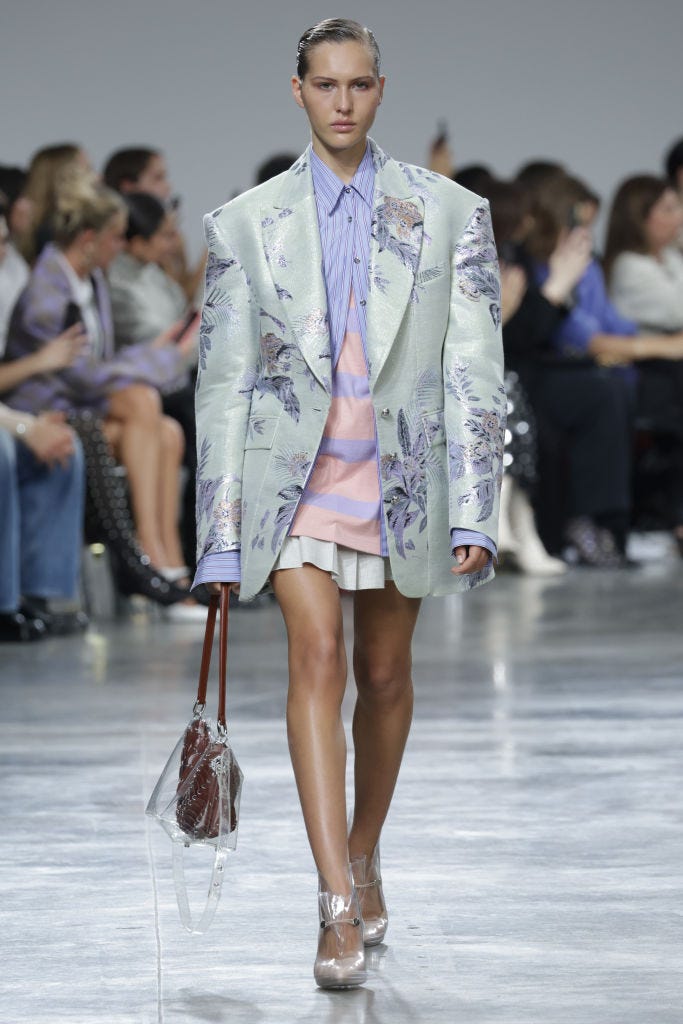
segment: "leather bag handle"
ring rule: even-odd
[[[221,583],[220,596],[211,594],[207,616],[198,685],[197,704],[203,707],[206,703],[208,680],[217,611],[220,607],[219,646],[219,684],[217,721],[219,726],[226,728],[227,657],[227,646],[230,588],[230,583]]]

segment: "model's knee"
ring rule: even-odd
[[[290,638],[289,662],[292,679],[295,683],[299,692],[304,689],[315,691],[327,687],[336,682],[346,682],[346,659],[342,634],[335,630],[323,630],[309,629],[305,635],[298,638]]]
[[[381,657],[382,656],[366,657],[356,654],[354,658],[354,670],[359,700],[390,706],[400,702],[412,693],[411,668],[409,659],[397,659],[391,656]]]

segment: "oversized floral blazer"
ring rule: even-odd
[[[451,593],[478,585],[494,575],[491,567],[463,578],[452,575],[451,528],[474,529],[496,540],[505,412],[497,259],[487,202],[440,175],[392,160],[371,142],[376,172],[367,307],[367,347],[370,386],[376,417],[385,519],[392,573],[398,589],[408,597]],[[241,549],[241,600],[249,600],[265,586],[288,530],[319,447],[331,400],[330,345],[317,213],[308,149],[287,172],[244,194],[204,218],[209,254],[200,342],[200,363],[196,398],[199,468],[197,492],[198,560],[211,553]]]

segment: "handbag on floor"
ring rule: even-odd
[[[181,920],[186,929],[193,934],[205,934],[213,918],[220,898],[227,852],[236,848],[239,810],[243,776],[228,740],[226,718],[227,633],[230,586],[222,583],[220,597],[218,714],[215,722],[205,716],[208,677],[219,597],[212,594],[208,611],[197,695],[192,718],[171,755],[154,789],[145,812],[156,819],[172,840],[173,870],[176,893]],[[215,852],[211,881],[205,908],[198,921],[193,920],[188,899],[184,860],[186,850],[193,845],[214,846]]]

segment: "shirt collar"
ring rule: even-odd
[[[92,280],[89,276],[83,279],[78,276],[71,264],[64,254],[57,249],[56,251],[57,257],[67,277],[74,301],[83,308],[88,306],[94,300],[94,292]]]
[[[369,142],[363,157],[352,180],[348,186],[311,150],[311,169],[316,197],[328,215],[334,211],[344,190],[350,187],[371,207],[374,187],[375,171]]]

